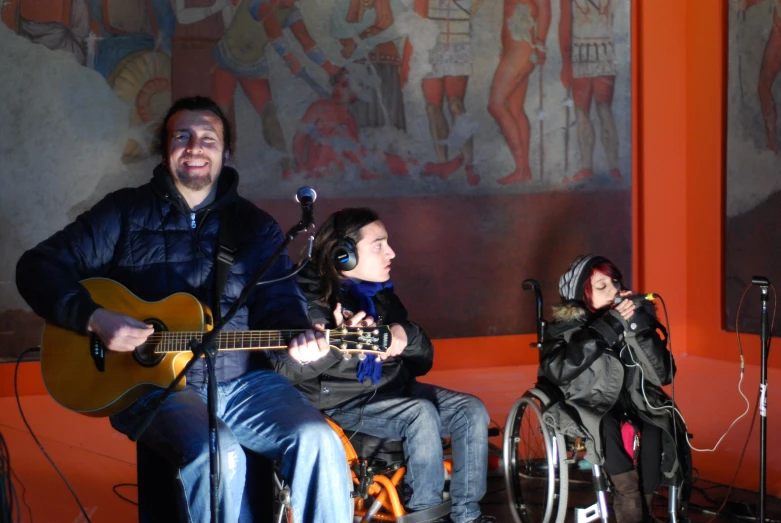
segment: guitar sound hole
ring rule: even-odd
[[[154,353],[160,342],[159,336],[152,334],[146,342],[135,349],[133,353],[135,360],[141,365],[145,367],[152,367],[157,365],[165,357],[165,353]],[[160,320],[154,319],[147,319],[143,322],[154,326],[155,333],[167,331],[166,327]]]

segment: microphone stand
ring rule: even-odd
[[[766,493],[766,447],[767,425],[767,366],[769,351],[769,334],[767,301],[768,303],[768,290],[770,283],[768,279],[760,276],[753,276],[752,285],[760,286],[761,296],[761,322],[760,326],[761,358],[760,396],[759,401],[760,427],[760,493],[759,523],[765,523]]]
[[[214,363],[217,351],[213,343],[224,327],[244,304],[256,286],[277,282],[291,277],[298,273],[311,258],[314,237],[310,235],[307,257],[289,274],[273,280],[260,282],[289,244],[296,238],[299,233],[304,232],[314,223],[305,217],[288,231],[283,241],[272,255],[256,273],[250,284],[245,287],[230,309],[213,329],[203,335],[200,342],[196,339],[189,341],[193,356],[164,392],[150,407],[143,422],[130,438],[133,441],[138,441],[145,429],[149,426],[160,407],[194,364],[202,355],[205,359],[207,368],[207,401],[210,465],[210,491],[211,523],[219,523],[220,457],[216,410],[218,401],[217,392],[217,384]]]

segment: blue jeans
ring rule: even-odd
[[[486,490],[488,439],[487,433],[489,418],[484,404],[476,397],[427,384],[412,383],[404,396],[379,395],[367,403],[367,396],[356,398],[338,407],[324,412],[345,429],[392,440],[402,440],[407,467],[405,481],[413,492],[407,507],[414,512],[441,504],[444,486],[443,455],[441,437],[451,436],[453,464],[450,491],[452,501],[451,520],[456,523],[469,521],[480,516],[479,502]]]
[[[318,410],[282,376],[267,370],[259,370],[218,385],[218,407],[221,466],[221,487],[220,508],[223,522],[234,522],[238,520],[246,474],[246,465],[243,447],[276,461],[285,480],[291,488],[291,503],[296,522],[346,523],[351,520],[350,478],[344,449],[338,437]],[[141,437],[141,441],[158,452],[178,468],[177,483],[180,490],[179,513],[185,522],[208,522],[210,518],[210,500],[208,426],[206,403],[207,388],[187,385],[182,391],[170,395]],[[146,396],[124,411],[111,417],[112,427],[125,434],[132,434],[142,422],[150,404],[163,391],[156,391]]]

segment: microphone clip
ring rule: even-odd
[[[317,193],[312,187],[304,186],[298,190],[295,196],[296,201],[301,205],[302,215],[302,219],[300,223],[301,232],[302,232],[315,227],[314,214],[314,210],[313,205],[317,197]]]

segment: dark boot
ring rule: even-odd
[[[617,523],[641,523],[643,520],[643,510],[642,497],[639,488],[639,479],[636,469],[628,472],[611,476],[611,480],[614,486],[613,501],[613,508]]]
[[[651,493],[649,494],[644,494],[645,507],[644,508],[645,520],[649,522],[660,523],[662,521],[656,517],[654,511],[653,499],[655,494]]]

